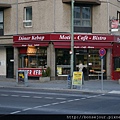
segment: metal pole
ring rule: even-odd
[[[18,34],[18,0],[16,0],[16,34]]]
[[[103,56],[101,56],[101,88],[103,91]]]
[[[73,67],[74,63],[74,0],[71,0],[71,83],[72,83],[73,71],[74,65]],[[72,86],[72,84],[70,85]]]

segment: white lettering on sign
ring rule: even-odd
[[[28,74],[32,75],[32,70],[27,70],[28,72]]]
[[[44,36],[40,36],[36,35],[38,36],[30,36],[32,37],[28,36],[30,37],[26,36],[19,36],[18,40],[28,40],[26,41],[31,40],[41,40],[42,41],[46,38]]]
[[[30,37],[20,36],[19,36],[18,40],[30,40]]]
[[[70,40],[70,36],[68,35],[60,35],[59,39]]]
[[[84,41],[88,40],[88,36],[86,35],[84,36],[78,36],[77,39],[80,40]]]
[[[40,75],[41,74],[41,70],[34,70],[33,73],[33,75]]]
[[[38,36],[32,36],[32,40],[39,40],[43,41],[45,37],[44,36],[40,36],[36,35]]]
[[[100,36],[94,36],[93,35],[92,40],[106,40],[106,37]]]

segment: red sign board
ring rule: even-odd
[[[18,70],[27,70],[28,72],[28,76],[31,76],[38,77],[42,76],[42,69],[40,68],[18,68]]]

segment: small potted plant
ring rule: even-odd
[[[42,77],[40,77],[40,81],[43,82],[50,81],[51,71],[50,67],[46,67],[48,68],[42,70]]]

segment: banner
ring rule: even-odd
[[[73,72],[73,74],[72,85],[82,85],[83,73],[84,72]]]

